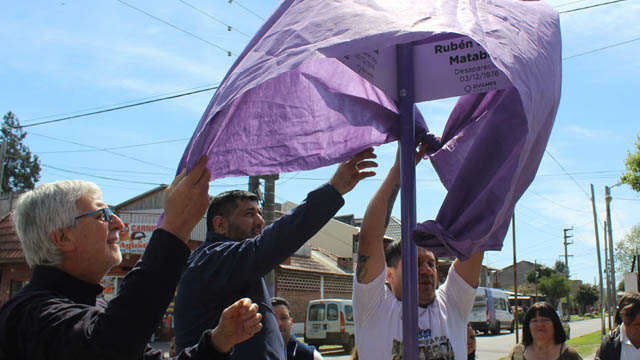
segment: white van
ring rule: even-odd
[[[502,329],[508,329],[512,334],[515,329],[514,317],[508,302],[508,294],[502,290],[493,288],[477,287],[476,295],[469,321],[474,330],[481,331],[486,335],[490,330],[492,334],[499,334]]]
[[[322,345],[341,345],[346,352],[350,353],[355,345],[353,308],[351,299],[320,299],[310,301],[307,308],[307,314],[305,323],[304,340],[307,344],[315,346],[317,348]]]

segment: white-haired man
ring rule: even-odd
[[[193,228],[202,217],[207,206],[209,173],[206,169],[206,156],[187,174],[183,171],[166,190],[164,199],[165,215],[161,225],[154,233],[141,259],[124,279],[120,294],[104,308],[96,305],[96,296],[102,292],[99,282],[110,269],[121,262],[118,234],[124,227],[122,222],[101,199],[100,189],[93,183],[76,180],[57,182],[43,185],[22,195],[14,212],[14,220],[27,262],[34,270],[30,283],[0,309],[0,359],[161,359],[163,354],[151,348],[147,342],[174,294],[175,288],[190,251],[186,243]],[[198,344],[177,356],[181,359],[224,359],[235,344],[247,339],[261,328],[261,316],[249,299],[241,299],[225,310],[218,327],[204,332]]]

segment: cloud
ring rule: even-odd
[[[570,132],[588,139],[601,139],[604,137],[614,136],[610,131],[599,129],[592,129],[574,125],[572,126],[564,128]]]

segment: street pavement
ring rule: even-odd
[[[515,343],[515,334],[504,332],[499,335],[477,335],[477,349],[476,353],[479,360],[496,360],[509,354]],[[592,319],[590,320],[576,321],[570,323],[571,333],[572,338],[584,335],[600,329],[601,324],[599,319]],[[345,353],[342,348],[337,347],[322,347],[321,352],[324,359],[339,360],[350,360],[350,354]],[[151,345],[166,352],[169,349],[168,342],[155,342]],[[583,359],[585,360],[593,360],[593,354]],[[520,330],[519,335],[519,339],[521,339],[522,334]]]

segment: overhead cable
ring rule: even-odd
[[[166,185],[161,183],[142,182],[130,180],[125,180],[108,177],[96,175],[65,169],[52,166],[44,164],[41,164],[42,167],[54,169],[60,171],[86,176],[103,179],[107,180],[138,184],[153,185],[159,186]]]
[[[27,123],[33,121],[45,119],[55,117],[60,117],[85,112],[92,110],[102,109],[112,107],[128,104],[135,102],[139,102],[160,97],[165,97],[170,95],[179,94],[192,91],[198,89],[216,87],[219,83],[214,84],[209,84],[173,91],[134,99],[117,103],[108,104],[96,106],[85,108],[70,112],[60,113],[43,116],[38,117],[25,120],[23,119],[20,121],[23,123]]]
[[[251,36],[243,32],[220,20],[212,15],[189,3],[183,0],[177,0],[179,1],[185,5],[200,13],[213,20],[227,27],[228,31],[235,31],[248,38],[252,37]]]
[[[131,104],[101,110],[87,113],[64,117],[56,119],[23,125],[14,128],[23,128],[41,125],[50,123],[63,121],[72,119],[94,115],[129,108],[148,104],[161,101],[177,98],[207,91],[214,90],[218,88],[217,86],[175,95],[165,97]]]
[[[142,163],[175,171],[175,169],[169,167],[143,160],[109,150],[101,150],[103,151],[115,155]],[[30,132],[31,135],[33,135],[47,138],[58,141],[65,142],[85,147],[93,149],[100,149],[94,146],[80,143],[72,141],[60,139],[58,138],[46,135]]]
[[[228,56],[232,56],[234,54],[230,50],[226,49],[199,36],[175,25],[158,17],[151,14],[128,3],[122,0],[115,0],[133,9],[142,13],[179,31],[184,33],[205,43],[213,47],[225,52]]]
[[[561,14],[578,11],[597,7],[601,6],[608,5],[625,1],[627,0],[615,0],[613,1],[608,1],[610,2],[596,4],[580,8],[573,9],[569,10],[561,11],[558,13]]]
[[[562,4],[557,5],[553,6],[556,8],[569,5],[586,1],[587,0],[576,0],[578,1],[574,1]]]
[[[45,154],[66,153],[89,152],[103,151],[124,149],[137,147],[141,147],[154,145],[170,143],[175,142],[182,142],[190,139],[188,138],[182,138],[178,139],[162,141],[148,143],[138,144],[122,146],[118,147],[106,148],[100,148],[84,150],[73,150],[51,151],[40,152],[37,154]]]
[[[266,19],[258,14],[247,7],[241,4],[236,0],[229,0],[229,4],[234,3],[245,10],[262,20],[266,20]]]
[[[563,170],[565,174],[571,178],[576,185],[587,197],[590,201],[591,197],[590,196],[575,179],[562,165],[548,150],[549,149],[545,149],[545,151],[558,166]]]
[[[640,37],[626,41],[603,47],[595,49],[585,52],[566,57],[562,59],[563,61],[577,57],[582,56],[596,52],[607,49],[615,47],[633,42],[640,40]]]

